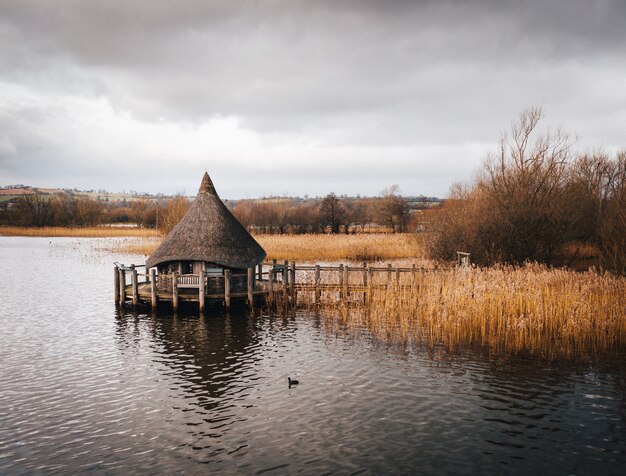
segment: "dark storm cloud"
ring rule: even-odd
[[[345,1],[341,2],[241,1],[15,1],[0,1],[0,81],[20,85],[43,94],[105,98],[113,108],[147,122],[170,122],[193,125],[219,117],[237,117],[241,126],[264,134],[285,133],[302,135],[325,146],[409,146],[416,143],[443,144],[483,143],[497,140],[498,133],[525,107],[543,104],[549,117],[592,133],[590,138],[610,147],[623,138],[614,121],[624,118],[625,93],[619,79],[626,55],[626,37],[622,34],[626,11],[626,2],[620,0],[482,1]],[[0,154],[9,154],[14,136],[0,141]],[[11,134],[25,142],[26,126]],[[597,89],[598,83],[615,90],[613,96]],[[601,117],[612,109],[612,120],[604,122]]]

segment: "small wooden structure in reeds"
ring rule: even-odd
[[[115,277],[116,301],[123,304],[129,294],[133,304],[148,303],[155,307],[162,301],[169,301],[176,310],[180,301],[197,301],[202,312],[207,301],[220,300],[229,308],[231,299],[247,299],[251,305],[256,296],[265,296],[265,288],[255,283],[255,268],[266,256],[265,251],[231,213],[218,196],[209,175],[205,173],[197,196],[187,213],[165,238],[157,249],[149,257],[145,265],[146,272],[141,283],[135,266],[126,267],[116,264]],[[126,283],[126,272],[131,272],[131,284]]]

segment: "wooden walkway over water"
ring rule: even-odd
[[[135,307],[142,305],[156,308],[159,303],[169,303],[175,311],[181,303],[198,303],[199,312],[203,312],[207,303],[218,303],[229,309],[234,301],[242,301],[251,307],[259,303],[272,303],[279,301],[297,303],[299,293],[309,293],[315,303],[319,303],[322,294],[332,294],[335,299],[366,299],[367,293],[374,289],[384,289],[394,286],[413,286],[422,274],[434,270],[420,267],[394,267],[390,264],[384,267],[347,265],[300,265],[286,261],[281,264],[274,261],[247,270],[247,279],[242,279],[242,275],[232,275],[231,270],[225,270],[223,276],[204,276],[193,274],[182,274],[157,275],[155,269],[150,269],[148,274],[138,272],[143,266],[125,266],[117,264],[114,270],[115,296],[116,303]]]

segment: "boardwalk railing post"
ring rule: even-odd
[[[151,296],[151,305],[153,309],[156,309],[158,303],[157,298],[156,277],[156,271],[153,267],[150,271]]]
[[[415,286],[416,282],[416,265],[417,264],[413,263],[412,268],[412,286]]]
[[[174,270],[172,277],[172,305],[174,310],[178,310],[179,301],[178,296],[178,273]]]
[[[340,263],[338,270],[339,275],[338,278],[339,298],[339,299],[343,299],[344,297],[344,290],[343,292],[344,284],[344,265]]]
[[[138,276],[136,268],[132,265],[132,274],[131,278],[132,288],[132,303],[133,307],[137,306],[139,302],[138,283]]]
[[[349,276],[349,274],[350,268],[349,270],[349,265],[344,266],[344,285],[345,289],[344,294],[347,300],[348,299],[350,298]]]
[[[295,293],[296,277],[296,264],[297,263],[293,262],[291,263],[289,284],[290,288],[290,294],[291,298],[295,304],[296,297]]]
[[[224,304],[226,309],[229,310],[231,305],[231,269],[224,269]]]
[[[284,263],[282,271],[283,291],[283,295],[285,296],[287,295],[288,287],[288,280],[289,282],[288,273],[289,269],[288,268],[288,261],[284,261]]]
[[[319,288],[320,284],[320,266],[316,264],[315,269],[314,283],[315,299],[315,304],[318,304],[319,301],[321,296],[321,293]]]
[[[367,278],[367,266],[366,262],[363,262],[362,280],[363,288],[363,300],[365,303],[366,298]]]
[[[119,297],[119,301],[122,306],[125,302],[126,298],[126,291],[125,293],[126,284],[125,271],[121,268],[119,271],[120,290]]]
[[[371,302],[373,285],[373,271],[371,267],[367,267],[367,276],[364,283],[364,302],[368,303]],[[365,300],[366,292],[367,294],[367,300]]]
[[[391,263],[389,263],[387,269],[387,288],[389,288],[391,287],[392,277],[392,267]]]
[[[117,266],[115,266],[114,269],[114,295],[115,303],[118,304],[120,303],[120,275]]]
[[[274,280],[273,277],[274,269],[270,267],[269,271],[268,272],[268,288],[270,301],[273,302],[274,298],[273,291],[273,284]]]
[[[206,276],[204,272],[205,271],[201,271],[199,278],[198,296],[199,302],[199,312],[203,314],[205,307],[205,286]]]
[[[250,309],[252,309],[254,304],[254,296],[253,292],[254,286],[254,268],[251,267],[247,269],[247,295],[248,305]]]
[[[396,286],[399,290],[400,284],[400,268],[396,268]]]

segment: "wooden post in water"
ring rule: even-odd
[[[231,269],[224,269],[224,304],[226,309],[229,310],[231,306]]]
[[[367,299],[366,303],[370,303],[372,298],[373,278],[373,271],[371,267],[367,267],[367,278],[364,287],[367,293]],[[365,292],[364,294],[364,301],[365,299]]]
[[[206,277],[204,271],[201,271],[199,278],[198,298],[199,300],[199,312],[203,314],[205,307],[205,283]]]
[[[339,275],[338,278],[339,295],[339,299],[343,299],[344,297],[344,282],[343,284],[344,276],[344,265],[340,263],[338,270]]]
[[[153,267],[150,271],[151,296],[151,303],[152,309],[156,309],[157,307],[158,302],[157,298],[156,279],[156,271]]]
[[[288,278],[289,270],[288,265],[289,265],[288,261],[284,261],[284,263],[282,271],[283,291],[283,295],[286,296],[287,294],[288,288],[289,276]]]
[[[321,266],[317,265],[315,267],[314,284],[315,300],[315,304],[318,304],[319,301],[321,296],[321,292],[319,288],[320,284],[320,267]]]
[[[175,270],[172,275],[172,306],[175,311],[178,310],[179,301],[178,290],[178,274]]]
[[[125,272],[124,270],[120,268],[119,271],[120,290],[119,295],[119,301],[121,305],[124,305],[126,297],[125,292],[126,283]]]
[[[254,288],[254,269],[255,268],[251,267],[247,269],[247,299],[249,308],[252,309],[254,304],[254,296],[253,292]]]
[[[344,266],[344,284],[345,290],[344,294],[347,300],[350,296],[349,277],[349,265]]]
[[[367,266],[366,262],[363,262],[362,281],[363,279],[363,300],[365,303],[366,299],[366,290],[368,281],[367,276]]]
[[[132,265],[132,274],[131,278],[132,288],[132,303],[133,307],[137,306],[139,302],[138,283],[138,276],[136,268]]]
[[[290,295],[295,304],[295,302],[296,296],[295,298],[296,272],[296,264],[297,263],[293,262],[291,263],[290,272],[289,284],[290,288]]]
[[[274,298],[273,291],[273,277],[274,269],[270,267],[269,271],[268,272],[268,288],[270,301],[273,302]]]
[[[115,303],[118,304],[120,303],[120,277],[118,268],[115,265],[114,270],[114,295]]]

